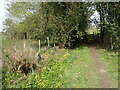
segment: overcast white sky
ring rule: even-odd
[[[0,0],[0,31],[2,31],[3,27],[2,21],[3,22],[5,20],[6,16],[6,9],[5,8],[7,3],[9,3],[4,0]]]

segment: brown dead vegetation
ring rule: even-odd
[[[3,65],[6,66],[7,66],[7,68],[11,71],[16,72],[20,72],[26,74],[27,74],[34,71],[34,70],[39,69],[40,69],[40,65],[38,64],[38,60],[35,59],[35,52],[32,48],[28,47],[22,49],[16,48],[14,45],[12,48],[8,49],[4,49],[3,54],[6,54],[7,58],[4,58],[3,61]]]

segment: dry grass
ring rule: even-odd
[[[4,61],[3,59],[3,64],[8,67],[9,70],[15,72],[20,72],[26,74],[27,74],[39,68],[38,60],[36,60],[35,55],[36,54],[34,50],[32,48],[28,47],[22,48],[18,48],[15,46],[11,47],[13,48],[8,49],[4,49],[4,51],[3,52],[7,54],[7,57]]]

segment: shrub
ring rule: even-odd
[[[3,63],[3,65],[7,67],[9,70],[10,71],[16,72],[20,72],[25,74],[29,74],[28,73],[33,71],[39,67],[39,65],[36,59],[35,58],[35,52],[32,48],[28,47],[22,49],[20,48],[16,48],[16,46],[14,46],[10,49],[6,49],[3,51],[5,55],[6,58],[4,58]]]

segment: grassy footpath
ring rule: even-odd
[[[91,65],[91,61],[89,57],[88,47],[80,47],[74,50],[72,50],[71,54],[73,55],[72,58],[68,59],[71,61],[71,66],[70,68],[66,70],[66,77],[65,81],[67,82],[67,86],[65,87],[69,87],[70,89],[70,87],[74,88],[78,87],[76,88],[95,88],[98,82],[98,77],[94,70],[94,69]]]
[[[96,50],[98,51],[100,57],[103,62],[103,64],[104,62],[107,68],[108,73],[109,71],[109,76],[111,80],[111,82],[110,82],[112,86],[116,88],[117,86],[118,88],[118,53],[108,51],[104,49],[100,49]]]
[[[31,73],[30,72],[27,76],[23,76],[25,75],[21,73],[17,73],[9,71],[5,68],[2,70],[4,71],[3,76],[3,88],[9,87],[10,88],[66,88],[64,87],[71,88],[69,87],[76,88],[98,88],[95,86],[97,86],[99,82],[99,78],[97,74],[96,73],[95,68],[92,66],[93,64],[90,59],[89,55],[89,51],[88,47],[84,46],[82,46],[75,49],[64,49],[52,48],[47,48],[47,51],[42,51],[42,53],[41,54],[44,59],[45,60],[42,60],[40,64],[42,68]],[[100,57],[104,62],[107,66],[108,72],[110,72],[110,76],[112,81],[111,84],[113,84],[114,87],[117,87],[117,68],[117,54],[116,54],[112,52],[108,52],[102,49],[98,49],[98,54],[99,52]],[[7,48],[7,45],[4,45],[4,48]],[[37,50],[36,48],[35,52]],[[17,43],[16,41],[15,43]],[[18,45],[20,45],[19,43]]]

